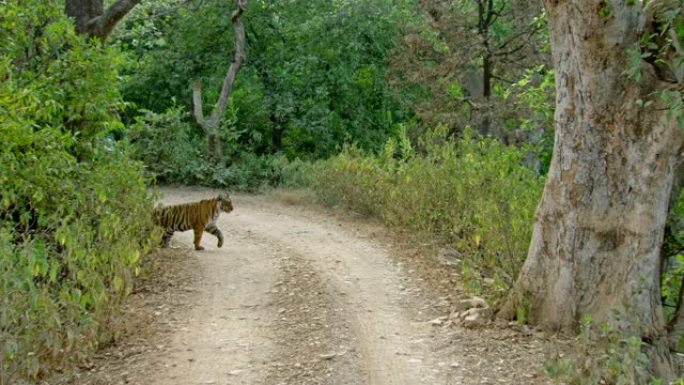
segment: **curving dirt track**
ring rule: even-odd
[[[181,385],[198,384],[361,384],[384,385],[449,384],[531,384],[552,383],[543,374],[544,355],[550,344],[539,337],[508,328],[469,330],[430,321],[449,314],[448,296],[432,286],[406,260],[396,256],[399,251],[381,237],[375,238],[373,225],[360,225],[317,211],[278,203],[267,197],[238,195],[234,199],[235,212],[221,215],[218,224],[226,239],[223,249],[216,248],[216,238],[205,233],[201,243],[207,250],[195,252],[197,275],[185,288],[190,309],[166,304],[159,305],[170,318],[167,329],[143,342],[153,348],[139,349],[133,354],[108,354],[90,370],[100,374],[80,377],[82,383]],[[170,204],[201,199],[214,193],[207,189],[171,188],[162,190],[164,203]],[[192,244],[192,232],[174,234],[172,248],[189,249]]]

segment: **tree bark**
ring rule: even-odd
[[[478,33],[480,36],[482,47],[482,79],[484,110],[483,117],[480,123],[479,132],[483,135],[488,135],[490,132],[490,111],[491,107],[490,102],[492,88],[493,66],[493,53],[490,44],[490,29],[495,21],[496,13],[493,0],[478,0]]]
[[[556,134],[551,167],[537,214],[528,256],[511,294],[499,313],[503,318],[514,318],[517,311],[524,310],[530,323],[556,330],[574,331],[583,316],[590,315],[597,324],[606,322],[627,335],[637,335],[648,344],[648,353],[652,359],[651,371],[667,380],[672,374],[660,294],[660,252],[675,172],[681,156],[683,138],[682,131],[657,99],[649,108],[643,104],[653,93],[669,86],[658,79],[648,63],[644,63],[643,77],[638,84],[624,75],[629,66],[628,50],[637,47],[644,28],[642,10],[638,4],[630,6],[618,0],[599,3],[609,7],[610,13],[606,15],[584,0],[546,0],[556,79]]]
[[[235,46],[233,58],[224,79],[220,95],[208,120],[204,117],[202,104],[201,81],[196,79],[193,83],[193,97],[194,113],[197,123],[204,129],[207,140],[207,154],[211,157],[218,159],[222,159],[222,145],[218,131],[221,119],[225,113],[232,91],[233,84],[238,71],[242,63],[245,59],[245,52],[244,48],[245,38],[245,33],[244,26],[240,18],[244,12],[247,6],[247,0],[237,0],[237,8],[230,17],[235,31]]]
[[[92,37],[98,38],[104,43],[113,30],[117,23],[132,9],[142,0],[119,0],[110,6],[105,10],[103,6],[103,0],[66,0],[66,14],[75,19],[76,26],[76,31],[81,34],[86,34]]]
[[[489,34],[489,30],[493,23],[496,12],[494,8],[494,4],[493,0],[478,0],[478,34],[480,35],[482,46],[482,71],[483,96],[487,101],[491,96],[492,64],[492,50],[490,46]]]

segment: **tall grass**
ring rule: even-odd
[[[314,176],[311,187],[323,202],[330,205],[343,204],[356,211],[379,217],[389,227],[412,230],[418,237],[435,238],[452,246],[460,253],[465,287],[476,292],[484,291],[497,300],[497,294],[511,286],[524,260],[531,235],[534,212],[542,192],[543,178],[523,164],[527,150],[507,146],[494,139],[477,139],[468,131],[462,139],[449,138],[444,127],[440,127],[426,135],[419,145],[422,151],[415,151],[407,140],[390,140],[379,155],[367,154],[353,147],[348,147],[339,155],[326,161],[314,169]]]

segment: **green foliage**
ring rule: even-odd
[[[573,385],[596,385],[601,384],[630,385],[653,385],[662,384],[662,381],[650,377],[646,370],[650,362],[649,357],[643,352],[646,345],[638,336],[625,336],[607,324],[598,326],[594,324],[590,316],[585,316],[580,326],[580,334],[575,341],[574,346],[576,350],[574,357],[555,359],[546,364],[547,373],[559,383]]]
[[[659,79],[673,83],[682,83],[684,74],[684,53],[681,48],[684,41],[684,2],[679,0],[668,2],[648,2],[644,9],[648,27],[644,31],[639,42],[627,51],[628,65],[623,74],[635,82],[641,82],[644,68],[654,68]],[[676,119],[680,127],[684,130],[684,104],[681,92],[675,89],[665,87],[658,92],[654,92],[648,95],[648,100],[639,100],[640,108],[649,108],[659,97],[666,106],[670,118]]]
[[[391,52],[389,81],[401,95],[401,101],[414,110],[420,118],[420,128],[426,129],[441,124],[449,126],[452,131],[457,132],[469,125],[504,139],[503,130],[510,127],[517,129],[524,126],[521,121],[529,118],[525,110],[519,110],[509,102],[515,99],[501,97],[517,79],[524,78],[529,70],[550,62],[548,34],[543,6],[537,2],[514,0],[472,1],[457,1],[423,0],[415,4],[410,14],[402,20],[402,34],[400,44]]]
[[[534,68],[526,70],[521,79],[503,92],[503,99],[511,103],[520,115],[507,123],[515,127],[520,127],[524,132],[533,133],[529,137],[529,143],[535,147],[540,160],[539,171],[545,175],[550,165],[553,146],[555,129],[553,120],[555,109],[555,78],[553,69],[540,64]]]
[[[204,135],[187,117],[174,117],[184,128],[176,124],[133,135],[133,140],[142,145],[147,139],[151,145],[138,147],[137,155],[157,174],[160,181],[217,185],[232,183],[251,189],[280,179],[269,158],[282,153],[289,159],[316,160],[337,154],[344,145],[352,144],[361,149],[375,152],[405,124],[412,128],[430,121],[425,115],[416,120],[411,109],[417,105],[399,100],[411,93],[411,81],[394,82],[399,77],[415,77],[413,70],[397,61],[395,47],[403,24],[422,24],[424,13],[417,14],[415,3],[402,0],[311,2],[297,0],[285,2],[252,1],[245,14],[247,60],[240,70],[220,133],[226,158],[213,165],[203,153]],[[140,6],[126,19],[111,40],[134,60],[123,87],[125,98],[140,108],[165,116],[182,107],[186,112],[191,106],[191,81],[202,79],[205,100],[216,100],[233,47],[233,30],[228,16],[235,4],[211,0],[198,7],[181,7],[175,12],[165,13],[170,0]],[[523,76],[518,88],[508,91],[494,78],[497,100],[514,102],[514,106],[502,110],[522,112],[493,123],[505,130],[509,126],[526,130],[523,141],[535,141],[542,156],[540,169],[545,170],[550,158],[553,87],[552,72],[535,62],[534,69],[523,72],[517,67],[502,77],[515,79]],[[445,93],[449,103],[439,106],[443,114],[473,116],[473,100],[461,75],[472,70],[482,51],[478,49],[463,55],[447,43],[459,45],[457,41],[432,28],[426,28],[427,39],[442,47],[440,55],[462,55],[466,60],[444,59],[450,66],[440,79],[424,78]],[[534,40],[545,39],[543,16],[535,17],[540,10],[536,5],[496,1],[495,8],[506,14],[492,24],[491,43],[508,52],[520,39],[509,40],[524,30],[534,35]],[[460,2],[451,12],[464,14],[471,22],[477,19],[477,6]],[[133,118],[130,109],[128,119],[155,126],[149,111],[143,118]],[[388,83],[388,70],[392,61],[401,69]],[[418,105],[431,94],[423,92]],[[255,181],[260,174],[269,180]],[[524,49],[515,55],[526,56]],[[172,138],[176,131],[180,139]],[[452,68],[457,61],[459,69]]]
[[[668,116],[676,120],[680,128],[684,129],[684,99],[680,91],[674,90],[663,90],[660,95],[661,99],[666,103],[668,111]]]
[[[246,191],[254,191],[259,190],[265,187],[278,184],[280,177],[279,170],[274,163],[277,158],[266,156],[260,156],[250,153],[245,152],[236,157],[232,163],[216,170],[212,176],[211,184],[221,186],[231,186],[236,189]]]
[[[542,190],[542,178],[521,164],[526,151],[504,145],[493,139],[476,140],[468,130],[463,139],[456,140],[449,138],[445,127],[439,127],[424,137],[421,143],[425,153],[417,153],[406,145],[408,141],[390,140],[378,156],[366,154],[354,147],[347,147],[339,156],[331,158],[316,170],[312,188],[324,203],[332,205],[340,203],[360,212],[380,217],[389,226],[413,231],[418,235],[441,239],[451,243],[461,254],[464,279],[467,288],[476,291],[484,290],[496,299],[513,283],[524,260],[531,235],[533,215]],[[493,278],[493,284],[488,280],[482,278]]]
[[[684,193],[680,193],[679,199],[675,207],[671,208],[668,217],[668,221],[665,228],[665,234],[662,247],[663,262],[664,270],[661,276],[661,293],[664,312],[665,317],[668,322],[672,320],[679,305],[680,293],[684,279]],[[684,338],[680,343],[680,350],[684,351]]]
[[[135,158],[144,162],[148,170],[152,172],[160,182],[193,184],[202,182],[211,172],[209,165],[204,159],[204,143],[194,128],[187,120],[187,114],[182,107],[172,107],[163,113],[158,114],[145,110],[141,111],[142,115],[136,118],[136,123],[130,127],[129,136]]]
[[[278,156],[273,158],[273,164],[275,169],[278,170],[280,177],[278,187],[291,188],[309,188],[314,182],[314,177],[323,163],[315,163],[298,159],[290,161],[284,156]]]
[[[241,137],[251,134],[229,125],[232,119],[227,119],[221,138],[224,144],[224,158],[218,161],[208,160],[203,134],[200,128],[188,121],[189,117],[182,107],[173,107],[160,114],[143,110],[143,115],[138,117],[128,133],[131,143],[134,157],[144,162],[148,171],[152,173],[158,182],[168,183],[193,184],[224,187],[229,186],[237,190],[254,191],[270,186],[280,185],[283,180],[291,187],[308,185],[310,177],[299,172],[300,168],[310,166],[310,164],[299,160],[290,161],[283,155],[258,155],[244,150],[239,143]]]
[[[401,1],[330,2],[276,1],[250,1],[243,19],[246,29],[246,62],[240,69],[231,99],[233,113],[225,118],[233,121],[223,125],[223,134],[230,136],[229,129],[238,134],[228,151],[270,155],[282,152],[290,159],[327,157],[337,152],[343,143],[355,142],[364,149],[378,149],[397,123],[407,119],[408,112],[402,108],[384,80],[389,49],[393,46],[398,24],[399,11],[393,6]],[[150,4],[137,10],[124,24],[112,41],[122,47],[137,64],[131,68],[123,90],[126,99],[141,108],[160,113],[174,106],[173,98],[188,110],[191,105],[190,83],[196,79],[202,80],[205,100],[216,100],[233,48],[233,30],[229,17],[234,3],[211,0],[196,8],[182,8],[172,15],[154,17],[157,5]]]
[[[315,169],[313,163],[297,159],[290,161],[283,155],[257,155],[247,152],[240,152],[224,163],[217,164],[198,179],[195,183],[209,186],[230,187],[236,190],[252,192],[265,190],[274,187],[308,187],[311,183],[312,177],[311,170]]]
[[[605,0],[601,0],[598,5],[597,7],[597,11],[600,16],[605,18],[609,17],[612,13],[613,12],[612,5]]]
[[[117,69],[122,59],[116,51],[93,44],[76,35],[71,24],[62,13],[62,2],[29,0],[22,2],[5,2],[0,8],[0,148],[0,344],[0,383],[31,383],[55,368],[67,370],[100,343],[110,340],[115,330],[109,329],[122,301],[130,291],[140,258],[151,242],[149,216],[151,201],[146,192],[141,164],[129,160],[126,147],[112,141],[109,134],[123,128],[115,112],[122,104],[116,87]]]
[[[540,65],[530,69],[526,70],[520,80],[507,89],[503,95],[505,99],[512,99],[515,104],[516,108],[524,109],[525,113],[525,118],[521,120],[522,128],[533,130],[541,128],[547,130],[552,130],[555,105],[553,98],[555,97],[555,76],[552,68],[549,68],[544,65]]]

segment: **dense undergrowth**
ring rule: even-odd
[[[311,169],[312,163],[296,159],[290,162],[284,154],[270,155],[258,155],[245,149],[237,140],[238,138],[229,130],[222,132],[223,151],[224,155],[220,160],[207,157],[205,144],[198,132],[199,128],[190,121],[188,113],[181,107],[174,107],[160,114],[147,111],[137,118],[135,124],[131,125],[128,137],[132,144],[133,155],[144,163],[148,171],[156,177],[157,183],[164,184],[199,185],[221,187],[229,187],[235,190],[246,191],[257,191],[277,186],[299,186],[308,185],[310,177],[301,172],[300,169]]]
[[[55,370],[67,371],[99,345],[111,340],[116,330],[111,328],[123,300],[130,291],[141,259],[151,242],[148,215],[152,202],[147,193],[142,164],[128,158],[126,147],[107,139],[108,133],[123,126],[115,112],[122,104],[116,85],[121,56],[115,51],[76,35],[71,24],[62,14],[63,4],[56,2],[30,1],[0,5],[0,159],[0,358],[0,384],[34,383]]]
[[[311,186],[323,203],[331,205],[342,204],[354,210],[379,217],[391,228],[409,230],[419,237],[427,238],[448,244],[459,252],[463,271],[464,283],[467,289],[488,294],[492,300],[498,300],[507,288],[511,286],[524,260],[531,235],[534,212],[542,191],[543,178],[523,164],[528,150],[503,145],[498,140],[476,138],[468,130],[462,139],[449,138],[444,127],[440,127],[424,136],[419,146],[420,151],[414,150],[407,140],[389,140],[382,153],[377,156],[348,147],[339,155],[316,166]]]

